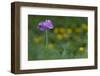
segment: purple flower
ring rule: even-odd
[[[53,27],[53,24],[51,20],[47,20],[39,22],[38,27],[40,30],[41,31],[45,31],[47,29],[53,29],[54,25]]]

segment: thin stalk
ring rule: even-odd
[[[46,28],[45,32],[45,36],[46,44],[46,48],[48,48],[48,30]]]

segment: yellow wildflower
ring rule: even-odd
[[[72,29],[71,28],[67,28],[67,33],[72,33]]]
[[[85,24],[82,24],[82,26],[83,30],[87,30],[88,28],[89,27]]]
[[[63,28],[59,28],[59,32],[63,34],[64,32],[65,34],[65,29]]]
[[[41,42],[42,38],[43,37],[34,37],[33,40],[33,42],[37,43]]]
[[[81,52],[83,52],[85,50],[84,47],[80,47],[79,50]]]
[[[55,47],[54,44],[50,43],[49,45],[48,43],[48,48],[52,48],[51,49]]]
[[[63,39],[63,35],[59,34],[55,35],[57,36],[57,39],[62,40]]]
[[[58,28],[55,28],[54,31],[54,33],[58,33],[59,29],[58,31]]]
[[[76,32],[78,33],[82,30],[80,28],[76,28],[75,31]]]
[[[68,35],[67,34],[63,34],[64,39],[65,38],[68,38]]]

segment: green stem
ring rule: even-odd
[[[45,33],[46,44],[46,48],[48,48],[48,30],[46,28]]]

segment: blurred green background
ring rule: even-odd
[[[79,17],[63,16],[51,16],[35,15],[28,15],[28,60],[43,60],[60,59],[71,59],[82,58],[86,58],[88,57],[87,48],[88,50],[87,45],[88,39],[88,18],[86,17]],[[37,27],[39,22],[44,21],[42,20],[46,20],[47,19],[52,20],[54,27],[52,30],[48,30],[48,48],[45,48],[45,33],[40,31]]]

